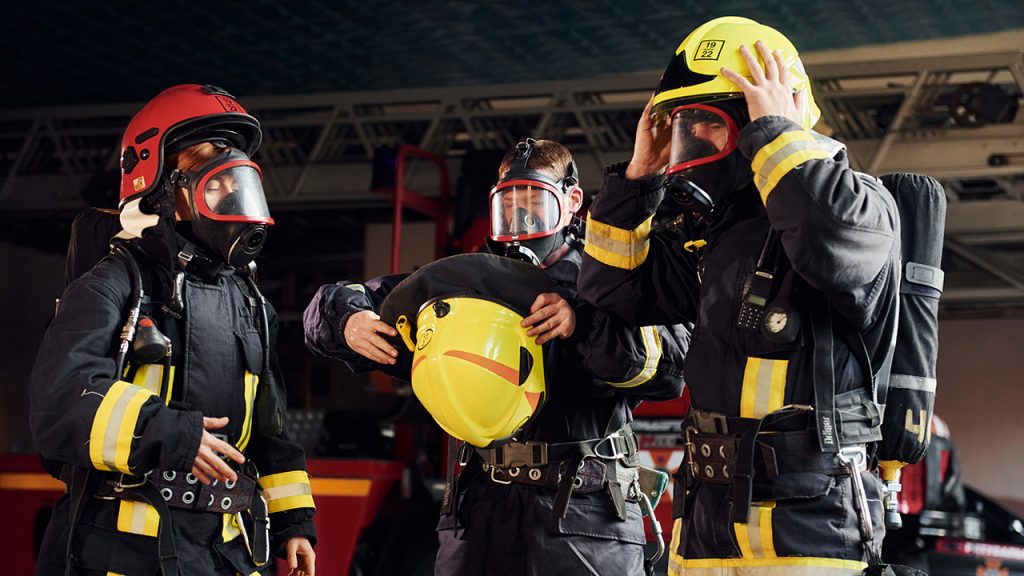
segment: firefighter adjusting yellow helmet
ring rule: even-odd
[[[720,74],[721,67],[725,67],[749,79],[753,78],[738,48],[745,44],[763,67],[763,62],[754,45],[758,40],[763,41],[770,50],[779,50],[784,62],[788,63],[794,90],[802,101],[797,104],[802,116],[801,123],[805,129],[810,129],[820,117],[820,111],[814,102],[809,79],[800,60],[797,50],[785,36],[773,28],[743,17],[720,17],[707,22],[690,33],[679,46],[665,71],[655,92],[652,109],[653,114],[671,113],[677,107],[689,104],[704,103],[743,97],[741,89]]]
[[[411,374],[413,391],[421,403],[447,433],[478,447],[485,447],[508,440],[542,408],[546,398],[542,349],[520,324],[523,316],[499,302],[475,296],[454,296],[435,299],[424,304],[417,316],[417,327]]]

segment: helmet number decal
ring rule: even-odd
[[[706,40],[699,43],[693,59],[696,60],[718,60],[725,42],[718,40]]]

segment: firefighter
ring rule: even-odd
[[[287,559],[293,574],[314,575],[314,507],[302,449],[284,434],[280,396],[276,388],[276,314],[258,291],[250,265],[263,244],[271,219],[263,192],[259,167],[250,159],[261,143],[260,125],[230,94],[215,86],[179,85],[161,92],[135,115],[122,138],[120,218],[122,228],[109,255],[66,287],[58,312],[43,338],[31,379],[31,428],[47,469],[68,484],[67,493],[57,502],[39,554],[37,574],[215,575],[266,574],[274,568],[271,553]]]
[[[872,398],[871,368],[880,366],[892,342],[899,274],[899,218],[893,198],[875,177],[850,170],[843,145],[810,130],[820,116],[796,49],[780,32],[745,18],[723,16],[696,28],[678,47],[639,122],[632,160],[607,168],[603,187],[591,207],[580,279],[580,294],[595,306],[638,324],[694,321],[696,325],[685,371],[693,408],[683,424],[688,459],[676,475],[670,574],[857,574],[877,561],[883,533],[880,480],[870,472],[872,444],[881,438],[879,411]],[[652,231],[651,219],[666,193],[681,213],[669,226]]]
[[[452,296],[421,307],[416,348],[441,360],[413,368],[413,387],[447,432],[469,441],[457,452],[463,471],[456,476],[450,462],[448,491],[438,528],[440,548],[435,567],[438,575],[583,573],[597,569],[606,574],[643,575],[645,537],[639,498],[630,487],[637,476],[636,441],[628,426],[633,408],[642,400],[672,399],[682,393],[681,364],[688,333],[678,327],[631,327],[580,302],[575,287],[581,256],[579,211],[583,193],[570,151],[554,141],[524,139],[506,154],[490,197],[491,232],[488,242],[492,253],[453,256],[428,265],[399,287],[400,277],[386,277],[362,283],[342,282],[321,287],[304,314],[307,347],[319,355],[344,360],[353,371],[382,369],[405,379],[399,331],[379,316],[396,297],[416,284],[450,284]],[[488,398],[492,378],[470,362],[444,364],[444,358],[468,358],[519,384],[514,388],[494,384],[495,393]],[[512,351],[508,369],[494,363]],[[496,421],[506,422],[505,414],[514,414],[511,426],[491,425]],[[465,322],[442,333],[442,323]],[[419,387],[440,391],[427,398]],[[539,287],[528,297],[522,296],[529,286]],[[416,302],[406,306],[416,319]],[[519,416],[533,412],[523,427]],[[505,399],[525,409],[517,413]],[[475,263],[467,269],[457,266],[463,261]],[[520,299],[519,306],[498,304]]]

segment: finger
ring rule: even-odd
[[[763,85],[766,81],[764,74],[764,70],[758,62],[756,58],[750,50],[744,45],[740,45],[740,52],[747,66],[753,80],[753,85]]]
[[[386,355],[392,357],[397,357],[398,353],[396,348],[390,344],[387,340],[375,333],[367,337],[367,343],[376,348]]]
[[[775,61],[779,71],[778,79],[780,84],[792,89],[791,76],[788,65],[783,57],[780,50],[775,50],[771,53]]]
[[[530,328],[527,332],[527,336],[532,336],[550,329],[551,324],[549,324],[551,317],[557,313],[557,309],[553,307],[547,307],[531,315],[523,321],[524,327],[529,326]]]
[[[239,464],[243,464],[245,461],[245,457],[234,447],[226,442],[216,438],[213,438],[209,445],[215,452],[222,454]]]
[[[550,304],[553,294],[549,293],[541,293],[536,298],[531,306],[530,311],[532,313]]]
[[[292,541],[287,542],[287,563],[291,571],[295,571],[298,567],[298,563],[296,551],[297,545]]]
[[[213,476],[217,479],[223,482],[230,481],[237,481],[237,474],[232,470],[228,464],[218,457],[215,454],[209,462],[213,470]]]
[[[204,484],[208,484],[211,482],[210,478],[197,466],[195,464],[192,468],[192,474]]]
[[[362,356],[380,364],[394,364],[394,359],[382,351],[372,346],[366,339],[362,339],[357,345],[352,347],[354,351]]]
[[[561,337],[565,332],[565,320],[552,319],[548,321],[549,326],[547,330],[537,338],[537,343],[542,344],[546,343],[557,337]]]
[[[194,468],[202,473],[197,475],[203,483],[209,485],[217,477],[212,467],[205,457],[202,454],[202,449],[200,449],[201,454],[196,459],[194,463]]]
[[[748,95],[754,90],[755,86],[748,81],[745,77],[727,68],[723,67],[720,71],[722,75],[732,82],[746,95]]]
[[[771,82],[776,82],[778,78],[778,67],[775,59],[773,56],[771,51],[764,42],[759,40],[755,44],[756,49],[760,55],[763,62],[764,70],[766,79]]]
[[[397,336],[397,330],[388,324],[380,320],[374,320],[368,324],[368,328],[374,332],[378,333],[382,332],[390,336]]]
[[[213,417],[203,417],[203,425],[204,429],[209,430],[214,430],[222,428],[229,423],[229,418],[227,417],[211,418]]]

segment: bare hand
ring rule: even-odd
[[[736,72],[724,67],[721,70],[722,75],[738,86],[746,98],[751,122],[763,116],[783,116],[800,124],[800,117],[796,104],[796,96],[793,92],[792,81],[789,71],[789,66],[783,59],[779,50],[770,51],[762,41],[757,41],[756,47],[764,63],[763,69],[753,54],[746,46],[740,46],[740,51],[751,73],[753,83]]]
[[[381,364],[395,365],[398,351],[386,340],[380,334],[382,333],[392,337],[397,335],[397,331],[391,326],[380,320],[379,316],[372,311],[367,310],[351,314],[342,330],[346,343],[351,350],[366,358]]]
[[[314,576],[315,572],[315,553],[307,538],[303,537],[292,537],[286,543],[285,549],[289,570],[289,576]]]
[[[625,172],[625,177],[629,180],[635,180],[664,170],[668,163],[669,159],[671,140],[671,119],[667,115],[657,120],[651,118],[651,111],[653,100],[653,96],[647,104],[638,122],[633,156]]]
[[[204,428],[198,453],[194,461],[192,472],[203,484],[211,484],[213,480],[237,482],[237,473],[219,456],[222,454],[239,464],[245,463],[245,457],[231,445],[213,436],[209,431],[222,428],[227,425],[229,421],[228,417],[215,418],[203,417],[203,424]]]
[[[536,343],[543,344],[557,337],[564,339],[569,337],[573,334],[575,327],[575,314],[567,301],[556,293],[541,293],[535,300],[530,309],[531,314],[521,322],[521,327],[530,328],[527,332],[527,336],[537,336]]]

